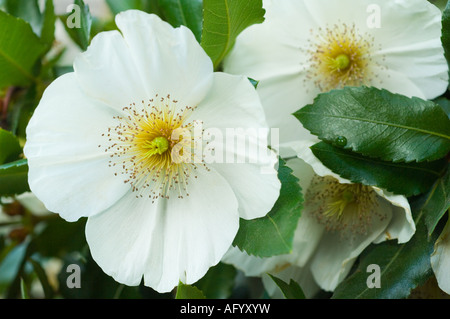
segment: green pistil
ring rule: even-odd
[[[146,142],[144,146],[148,150],[146,154],[146,156],[150,156],[157,155],[155,154],[161,155],[169,149],[169,140],[164,137],[157,137],[150,142]]]
[[[346,54],[341,54],[334,58],[333,62],[333,68],[339,70],[343,70],[347,69],[350,65],[351,62],[349,58]]]

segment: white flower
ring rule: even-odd
[[[434,252],[431,257],[431,262],[432,268],[436,277],[439,287],[448,294],[450,294],[450,271],[449,273],[450,265],[450,222],[447,222],[445,227],[435,244],[435,248]]]
[[[429,99],[434,98],[444,93],[448,85],[448,68],[441,42],[441,11],[426,0],[293,0],[274,1],[265,0],[266,18],[262,24],[254,25],[242,32],[224,65],[225,72],[246,75],[260,81],[258,88],[270,127],[281,129],[279,133],[282,155],[290,156],[289,152],[283,147],[283,143],[296,140],[306,131],[291,114],[307,104],[311,104],[318,94],[335,88],[364,85],[383,88],[395,93]]]
[[[191,285],[202,277],[209,267],[218,263],[229,247],[238,230],[239,217],[247,219],[258,218],[269,212],[279,195],[280,184],[274,166],[278,159],[273,152],[250,159],[239,150],[227,149],[231,154],[247,159],[243,164],[205,163],[200,156],[200,161],[175,161],[172,157],[180,143],[183,151],[210,150],[205,140],[192,139],[190,134],[200,122],[204,129],[213,128],[224,132],[228,128],[268,128],[258,95],[246,77],[214,72],[211,60],[202,49],[189,29],[182,27],[175,29],[156,16],[133,10],[116,15],[116,23],[120,30],[101,33],[94,38],[88,50],[75,60],[73,72],[60,77],[48,87],[27,128],[27,141],[24,151],[29,163],[29,184],[36,196],[44,202],[47,208],[72,222],[83,216],[88,217],[86,235],[93,257],[103,270],[122,284],[139,285],[143,276],[144,283],[160,292],[168,292],[181,281]],[[267,149],[267,131],[264,140],[253,138],[261,149]],[[261,167],[271,167],[270,174],[260,174]]]
[[[61,19],[57,19],[55,23],[55,40],[52,48],[48,55],[49,59],[55,58],[59,53],[63,52],[61,56],[55,64],[59,66],[72,66],[75,57],[83,51],[80,48],[72,39],[67,32],[64,25],[66,22],[65,18]],[[110,20],[113,16],[105,0],[84,0],[84,3],[89,7],[90,15],[102,22]],[[56,15],[59,16],[71,15],[74,3],[74,0],[58,0],[54,2],[54,10]],[[43,12],[45,5],[45,0],[40,0],[39,4]],[[71,16],[69,19],[73,19],[75,16]]]
[[[265,259],[253,257],[249,259],[236,249],[232,250],[224,257],[224,261],[244,270],[248,274],[255,275],[267,272],[283,278],[295,275],[293,279],[304,285],[307,293],[311,296],[317,286],[327,291],[333,291],[342,280],[348,275],[354,262],[364,249],[372,243],[377,243],[396,238],[400,244],[408,242],[415,232],[415,226],[408,201],[404,196],[392,194],[379,188],[354,184],[330,171],[315,157],[309,148],[316,141],[303,141],[292,144],[299,158],[287,161],[287,165],[293,169],[293,174],[298,177],[304,197],[302,214],[295,234],[292,254],[277,256]]]

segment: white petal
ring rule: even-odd
[[[129,187],[116,179],[108,166],[109,156],[99,145],[105,142],[101,135],[106,132],[114,116],[118,115],[114,110],[97,100],[90,99],[81,91],[73,73],[62,76],[54,81],[46,90],[34,114],[27,127],[27,140],[24,151],[29,167],[29,183],[32,191],[45,205],[48,210],[59,214],[71,222],[83,216],[89,216],[100,212],[108,208],[124,195]]]
[[[439,287],[448,294],[450,294],[450,236],[450,222],[448,222],[442,233],[438,239],[435,244],[435,249],[431,257],[431,262],[432,268],[436,277]]]
[[[209,165],[217,171],[228,181],[235,193],[239,203],[239,210],[241,218],[250,219],[264,216],[270,211],[279,195],[280,185],[275,167],[278,160],[276,154],[268,150],[267,141],[267,127],[264,114],[258,95],[248,79],[242,76],[234,76],[218,72],[214,76],[214,83],[209,93],[192,115],[192,119],[203,121],[203,127],[215,137],[209,136],[214,143],[214,154],[221,153],[221,158]],[[212,146],[205,146],[205,150],[209,152]]]
[[[318,223],[317,219],[311,214],[312,213],[306,205],[303,209],[294,237],[291,262],[297,266],[303,267],[311,260],[326,233],[324,226]]]
[[[264,171],[262,167],[258,165],[246,164],[216,164],[211,166],[225,178],[233,190],[239,203],[239,214],[242,219],[251,219],[263,217],[271,210],[279,196],[281,184],[273,167],[277,160],[275,154],[272,161],[267,163],[266,168],[271,170],[271,172]]]
[[[390,223],[387,227],[385,231],[379,238],[374,241],[374,243],[379,243],[386,240],[394,239],[398,239],[398,243],[402,244],[407,242],[411,239],[414,234],[416,230],[415,223],[412,216],[411,209],[408,201],[406,197],[402,195],[396,195],[376,187],[372,187],[378,195],[384,198],[392,204],[392,219]]]
[[[367,233],[362,235],[354,234],[346,237],[337,232],[329,232],[324,235],[322,240],[311,263],[311,270],[315,279],[321,288],[327,291],[333,291],[337,286],[349,273],[354,262],[364,249],[368,246],[385,230],[391,219],[392,211],[390,203],[379,197],[379,205],[378,210],[380,215],[386,217],[382,219],[375,217],[372,222],[370,229]]]
[[[267,124],[265,114],[259,97],[249,80],[243,76],[236,76],[223,73],[217,72],[214,73],[212,85],[207,95],[198,106],[196,110],[192,113],[191,120],[202,120],[204,129],[213,128],[218,128],[222,129],[233,128],[250,128],[254,129],[267,128]]]
[[[381,46],[381,50],[374,55],[384,57],[384,66],[407,76],[423,93],[426,99],[432,99],[444,93],[448,85],[448,67],[445,59],[441,41],[441,13],[439,9],[427,1],[415,0],[398,0],[394,2],[382,2],[382,27],[374,31],[374,35]]]
[[[120,110],[130,104],[151,98],[153,92],[147,90],[146,83],[140,74],[139,65],[135,65],[132,59],[131,52],[119,31],[110,31],[108,32],[103,32],[95,36],[87,50],[83,53],[77,56],[74,62],[74,69],[79,83],[83,90],[87,95],[115,108]]]
[[[279,144],[291,142],[310,135],[309,131],[304,128],[300,122],[293,114],[304,106],[311,103],[320,91],[312,86],[311,81],[305,81],[305,73],[293,76],[282,76],[261,81],[258,86],[257,90],[261,98],[266,115],[269,127],[274,128],[279,130]],[[282,153],[281,156],[289,156],[292,154],[286,154]],[[271,142],[272,146],[276,148],[275,142]]]
[[[390,69],[386,70],[387,69],[378,68],[375,72],[378,76],[372,80],[370,84],[371,86],[376,87],[380,89],[386,89],[393,93],[404,95],[408,97],[418,97],[424,99],[426,99],[424,92],[420,87],[404,74],[394,70]]]
[[[267,258],[262,258],[254,256],[249,255],[245,252],[236,247],[231,247],[222,259],[222,262],[233,265],[238,269],[244,272],[245,275],[251,277],[261,277],[265,273],[272,272],[278,268],[283,268],[288,262],[288,255],[275,256]]]
[[[196,173],[197,178],[189,183],[189,197],[182,199],[172,197],[168,200],[159,198],[153,205],[151,200],[135,198],[134,194],[130,194],[114,206],[101,214],[88,219],[86,235],[93,257],[103,270],[119,282],[129,285],[138,285],[144,275],[144,284],[160,292],[169,292],[181,281],[190,285],[203,277],[208,268],[218,263],[230,246],[237,232],[239,221],[237,201],[228,183],[212,170],[208,172],[199,169]]]
[[[310,138],[312,139],[306,140],[301,140],[294,142],[288,144],[296,153],[298,157],[311,166],[316,174],[323,177],[325,176],[329,176],[333,177],[338,180],[342,184],[352,184],[349,180],[343,178],[333,172],[328,168],[315,156],[310,148],[312,146],[320,141],[315,137]]]
[[[129,58],[135,64],[138,71],[140,80],[145,83],[146,89],[164,96],[170,94],[173,99],[178,99],[180,103],[194,107],[204,98],[212,83],[213,68],[212,61],[201,47],[190,30],[183,26],[175,29],[155,15],[136,10],[129,10],[116,15],[116,23],[123,35],[124,39],[128,46],[130,54]]]
[[[224,61],[224,71],[228,73],[237,74],[242,74],[253,78],[259,81],[274,77],[298,74],[302,69],[302,65],[306,60],[306,56],[302,53],[300,45],[306,42],[305,31],[301,35],[303,28],[299,28],[297,19],[282,19],[292,13],[292,6],[302,6],[300,1],[293,2],[289,1],[279,1],[267,10],[264,23],[260,24],[256,24],[246,29],[237,38],[236,43],[233,49]],[[297,30],[301,32],[292,33],[292,30]]]

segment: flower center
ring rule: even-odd
[[[151,141],[146,141],[143,146],[143,148],[147,148],[148,150],[145,156],[150,156],[157,155],[155,154],[161,155],[169,149],[169,143],[168,139],[162,136],[158,137],[157,137]]]
[[[374,48],[374,38],[368,34],[360,35],[354,25],[350,27],[345,24],[336,25],[332,28],[319,29],[315,31],[312,30],[312,35],[307,52],[310,64],[310,72],[306,79],[312,82],[323,92],[348,86],[353,86],[368,85],[372,78],[373,74],[371,70],[373,65],[378,64],[372,60],[371,55]]]
[[[365,234],[372,224],[373,218],[377,216],[381,219],[385,218],[378,213],[378,205],[377,194],[371,187],[360,184],[342,184],[334,178],[329,176],[325,177],[315,176],[312,181],[305,196],[305,207],[309,207],[311,212],[321,224],[325,225],[327,231],[339,231],[343,234],[349,233]]]
[[[187,122],[188,117],[194,112],[195,108],[187,106],[183,107],[178,107],[178,101],[170,99],[170,95],[163,97],[156,95],[154,99],[144,101],[140,104],[133,103],[122,109],[124,115],[113,117],[117,125],[108,128],[108,132],[101,135],[108,139],[106,150],[110,154],[111,159],[108,165],[114,169],[114,175],[123,178],[123,183],[129,183],[137,198],[147,196],[155,200],[159,198],[168,198],[176,193],[179,199],[189,195],[188,186],[192,174],[195,179],[195,171],[200,164],[208,170],[202,159],[195,158],[195,150],[203,135],[197,136],[193,133],[194,127],[199,121]]]
[[[336,71],[341,71],[346,69],[350,66],[351,62],[350,58],[345,54],[339,54],[336,58],[332,59],[330,57],[330,69]]]

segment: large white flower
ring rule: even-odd
[[[450,222],[447,222],[445,227],[435,244],[435,248],[434,252],[431,257],[431,262],[432,268],[436,277],[439,287],[448,294],[450,294],[450,271],[449,273],[450,265]]]
[[[310,297],[318,286],[327,291],[333,291],[342,280],[348,275],[355,260],[368,245],[398,238],[399,243],[408,242],[415,232],[415,226],[408,201],[404,196],[392,194],[379,188],[352,183],[329,170],[315,157],[309,147],[316,141],[304,141],[295,143],[293,147],[299,158],[288,161],[288,166],[293,169],[293,174],[298,177],[304,197],[304,206],[294,238],[293,250],[291,254],[262,259],[248,256],[234,248],[224,257],[224,261],[233,264],[252,276],[268,272],[285,279],[292,278],[302,284]]]
[[[195,161],[188,161],[184,156],[191,153],[197,155],[198,148],[212,152],[206,140],[192,132],[201,124],[205,132],[210,128],[225,132],[226,128],[267,128],[264,112],[256,92],[246,77],[213,72],[212,62],[200,46],[191,31],[185,27],[173,28],[156,16],[133,10],[116,15],[116,23],[120,31],[103,32],[95,37],[87,51],[75,60],[74,71],[59,78],[48,87],[27,128],[27,142],[24,149],[29,165],[29,185],[49,209],[71,222],[87,215],[86,235],[93,257],[105,272],[120,282],[129,285],[138,285],[141,281],[160,292],[168,292],[181,281],[190,284],[201,278],[209,267],[218,263],[229,247],[238,230],[239,218],[251,219],[263,216],[271,209],[279,194],[280,185],[274,166],[277,161],[276,154],[267,152],[251,160],[245,149],[224,149],[232,155],[245,159],[243,164],[206,162],[198,155]],[[265,138],[249,137],[261,149],[267,149],[267,129]],[[262,166],[272,168],[261,175]]]
[[[277,1],[265,0],[266,18],[262,24],[254,25],[247,29],[239,36],[231,53],[224,63],[225,72],[246,75],[260,81],[258,88],[267,116],[268,122],[271,127],[280,129],[280,144],[293,141],[306,132],[291,114],[303,106],[312,103],[317,94],[336,88],[364,85],[383,88],[395,93],[429,99],[435,98],[446,91],[448,84],[448,69],[441,42],[441,11],[426,0],[289,0]],[[292,155],[282,147],[283,155]]]

